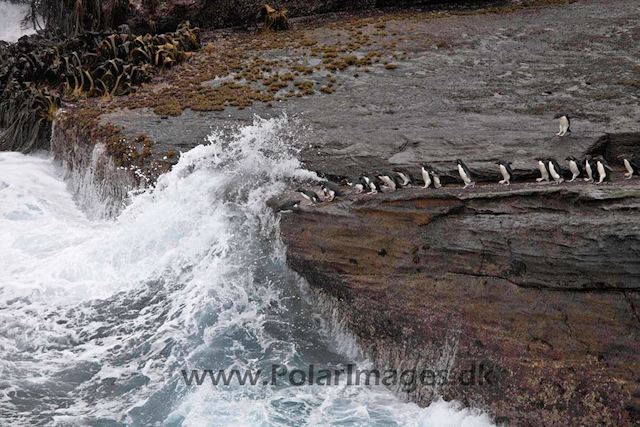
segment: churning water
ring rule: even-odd
[[[491,426],[489,417],[451,402],[438,401],[426,408],[399,401],[384,386],[256,385],[186,385],[180,370],[236,368],[269,371],[274,363],[293,368],[312,364],[336,367],[354,361],[364,364],[351,338],[318,311],[304,281],[286,267],[277,218],[265,202],[294,181],[317,178],[296,160],[297,138],[287,117],[269,120],[256,119],[253,125],[240,128],[232,135],[212,134],[208,143],[184,153],[176,167],[158,180],[156,188],[135,196],[117,219],[92,221],[79,211],[50,158],[0,152],[0,418],[2,425],[181,426],[415,425],[434,426]]]
[[[3,1],[0,1],[0,39],[12,43],[17,41],[21,36],[34,33],[36,31],[30,26],[23,26],[21,23],[26,14],[28,9],[28,5],[22,4],[16,4]]]

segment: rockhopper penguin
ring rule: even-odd
[[[396,191],[396,190],[400,185],[400,179],[398,175],[394,172],[388,171],[377,175],[383,183],[388,187],[389,187],[391,191]]]
[[[476,183],[472,180],[471,174],[468,168],[461,159],[457,159],[456,161],[457,167],[459,174],[465,185],[464,185],[463,189],[465,189],[470,186],[474,188]]]
[[[302,195],[302,197],[309,201],[308,205],[314,205],[318,203],[320,203],[320,199],[317,193],[314,192],[314,191],[301,188],[298,188],[296,191]]]
[[[572,182],[577,178],[580,176],[581,172],[579,164],[580,164],[578,159],[573,156],[569,156],[564,160],[567,160],[569,164],[569,168],[572,174],[572,178],[567,182]]]
[[[336,183],[329,181],[325,181],[321,183],[321,187],[324,193],[325,197],[326,198],[330,201],[334,200],[336,196],[342,196],[343,193],[341,191],[339,187]]]
[[[566,133],[570,133],[571,132],[570,127],[570,120],[569,116],[563,113],[560,113],[555,115],[554,119],[558,119],[559,121],[559,125],[560,131],[555,135],[561,137],[566,135]]]
[[[540,169],[541,177],[535,179],[538,182],[544,181],[549,182],[549,173],[547,169],[546,163],[544,158],[540,157],[535,157],[536,162],[537,160],[539,171]]]
[[[407,170],[403,168],[395,168],[394,170],[402,181],[401,186],[404,187],[411,188],[412,185],[414,180],[412,174]]]
[[[560,175],[561,169],[560,171],[560,166],[554,158],[549,158],[547,161],[549,173],[554,180],[556,184],[557,185],[563,182],[564,178]]]
[[[428,164],[422,164],[421,167],[421,172],[423,180],[425,184],[421,187],[424,188],[428,188],[431,184],[432,182],[429,171],[430,168]]]
[[[286,200],[280,204],[277,208],[278,211],[282,213],[290,213],[292,212],[299,207],[300,200]]]
[[[441,175],[436,169],[430,168],[427,171],[430,175],[433,181],[434,187],[435,188],[437,189],[442,187],[441,181],[440,178]]]
[[[584,179],[585,182],[592,182],[595,180],[596,168],[595,162],[592,160],[592,156],[590,155],[586,155],[585,158],[585,171],[587,176]]]
[[[605,159],[601,156],[597,156],[595,160],[596,160],[596,167],[598,176],[598,180],[597,184],[600,184],[605,181],[610,181],[610,174],[606,171],[612,171],[611,167],[609,167]]]
[[[498,165],[501,173],[503,177],[503,180],[500,180],[499,183],[506,186],[510,185],[510,181],[513,177],[513,173],[510,167],[510,163],[506,161],[502,160],[497,160],[493,162]]]

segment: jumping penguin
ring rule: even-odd
[[[400,185],[399,181],[399,177],[395,172],[387,171],[387,172],[380,174],[378,174],[378,176],[383,183],[393,191],[397,191],[396,190]]]
[[[363,192],[367,185],[367,184],[363,177],[362,176],[360,177],[352,178],[347,180],[347,184],[355,190],[355,194],[359,194]]]
[[[537,182],[546,181],[548,184],[549,180],[549,173],[547,167],[545,163],[545,159],[541,157],[536,157],[535,159],[538,163],[538,167],[542,176],[536,179]]]
[[[298,200],[286,200],[280,204],[277,208],[277,212],[278,211],[282,213],[290,213],[292,212],[299,207],[300,201]]]
[[[607,170],[612,171],[611,167],[608,166],[608,164],[605,159],[601,156],[597,156],[596,159],[596,166],[598,174],[599,179],[597,183],[597,184],[601,184],[604,180],[610,181],[610,174],[607,173]]]
[[[414,179],[411,173],[407,170],[403,168],[394,168],[394,172],[396,172],[402,181],[401,186],[404,187],[411,188],[412,185],[414,181]]]
[[[334,200],[336,196],[342,196],[343,194],[339,187],[336,183],[329,181],[325,181],[321,183],[321,187],[324,193],[325,197],[326,198],[330,201]]]
[[[461,159],[457,159],[456,162],[459,174],[465,185],[464,185],[463,189],[465,189],[470,186],[474,188],[476,184],[473,180],[472,182],[471,174],[468,168]]]
[[[508,162],[503,160],[497,160],[493,163],[499,165],[499,168],[501,173],[503,177],[503,180],[500,180],[499,183],[506,186],[510,185],[510,181],[513,177],[513,173],[510,167],[511,163]]]
[[[585,182],[594,182],[595,180],[595,164],[592,160],[592,156],[590,155],[586,155],[585,158],[585,171],[587,176],[584,179]]]
[[[421,172],[425,185],[421,187],[423,188],[428,188],[431,184],[432,182],[429,171],[430,168],[428,164],[422,164],[421,167]]]
[[[547,161],[549,173],[554,180],[556,184],[557,185],[558,185],[564,181],[564,179],[560,174],[561,170],[559,165],[555,159],[550,157]]]
[[[627,155],[623,155],[617,156],[622,159],[626,170],[627,171],[624,175],[625,179],[631,179],[634,174],[640,175],[640,151],[631,156]]]
[[[572,178],[567,182],[572,182],[577,178],[580,176],[581,172],[579,164],[579,160],[573,156],[569,156],[564,160],[567,160],[569,164],[569,168],[572,174]]]
[[[560,131],[555,135],[561,137],[566,135],[566,133],[570,133],[571,132],[570,127],[570,120],[569,116],[563,113],[560,113],[555,115],[554,119],[558,119],[559,121],[559,125]]]
[[[430,168],[426,171],[429,173],[432,178],[434,186],[437,189],[442,187],[441,181],[440,178],[440,173],[436,170],[432,168]]]
[[[307,190],[302,188],[298,188],[296,191],[302,195],[302,197],[309,201],[308,205],[314,205],[318,203],[321,201],[317,193],[311,190]]]

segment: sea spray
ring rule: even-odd
[[[336,369],[354,362],[351,354],[344,354],[343,338],[322,325],[322,319],[301,278],[286,267],[277,218],[266,204],[267,200],[303,180],[316,180],[316,175],[301,168],[296,156],[302,142],[295,121],[283,117],[269,120],[260,119],[231,133],[213,133],[206,144],[184,153],[172,171],[160,177],[155,187],[136,196],[116,220],[91,221],[77,208],[50,160],[13,153],[0,153],[0,355],[2,374],[0,409],[4,420],[12,425],[113,423],[132,426],[165,425],[421,425],[490,426],[489,417],[452,403],[436,402],[427,409],[397,401],[384,386],[314,385],[293,386],[283,381],[276,385],[186,385],[182,370],[235,369],[268,371],[277,364],[291,371],[312,365]],[[364,358],[356,363],[369,366]]]

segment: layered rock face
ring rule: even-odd
[[[430,381],[407,393],[407,398],[426,405],[436,393],[489,409],[501,421],[510,421],[510,425],[628,425],[638,417],[637,397],[639,296],[640,280],[640,222],[640,187],[537,186],[530,183],[506,190],[493,185],[462,193],[460,187],[431,190],[414,189],[374,196],[349,196],[339,202],[304,209],[281,219],[289,264],[323,294],[330,294],[342,309],[349,325],[380,368],[429,370],[448,373],[446,383]]]

